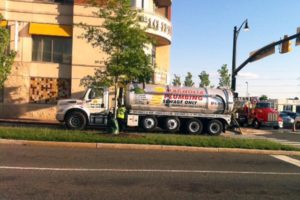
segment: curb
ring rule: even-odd
[[[69,142],[59,142],[37,141],[17,140],[5,139],[0,139],[0,144],[13,145],[33,146],[56,147],[79,148],[101,149],[105,149],[142,150],[172,151],[189,152],[198,152],[221,153],[235,153],[246,154],[269,155],[279,155],[296,156],[300,156],[300,152],[296,151],[269,150],[246,149],[230,148],[215,148],[199,147],[177,146],[156,145],[134,144],[124,144],[102,143],[91,143]]]

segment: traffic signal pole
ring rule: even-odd
[[[276,42],[274,42],[263,47],[256,51],[251,55],[237,68],[235,66],[235,60],[233,60],[232,71],[231,79],[232,81],[231,88],[234,93],[236,89],[236,77],[239,71],[245,67],[249,62],[252,62],[257,60],[261,58],[258,57],[264,57],[263,55],[267,52],[272,48],[285,42],[287,42],[293,39],[298,38],[300,37],[300,32],[298,33],[293,35],[289,37],[287,37]],[[234,55],[236,55],[235,48],[233,51]]]

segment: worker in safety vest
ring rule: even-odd
[[[120,131],[124,131],[126,127],[126,123],[125,119],[126,109],[124,105],[122,103],[122,105],[118,107],[117,112],[117,119],[120,130]]]

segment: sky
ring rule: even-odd
[[[181,0],[173,0],[172,7],[172,20],[173,32],[171,48],[171,66],[170,70],[171,80],[174,78],[174,74],[181,76],[182,83],[188,71],[192,73],[194,82],[198,85],[199,81],[198,75],[203,71],[209,73],[212,84],[216,86],[219,84],[217,71],[226,63],[231,75],[233,39],[233,32],[234,26],[240,27],[244,20],[248,19],[250,30],[246,32],[241,29],[237,42],[237,67],[245,60],[249,57],[249,53],[262,47],[272,42],[280,40],[286,35],[294,35],[297,31],[297,27],[300,27],[300,0]],[[236,90],[240,96],[247,96],[247,84],[249,96],[257,96],[266,95],[270,98],[289,98],[300,97],[300,45],[295,47],[295,40],[292,40],[292,51],[285,54],[279,54],[279,46],[276,46],[276,52],[272,55],[246,65],[239,73],[237,77]]]

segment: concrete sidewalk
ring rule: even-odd
[[[28,124],[39,124],[44,125],[42,124],[47,125],[59,125],[60,123],[58,121],[54,120],[39,120],[29,119],[23,118],[25,119],[15,118],[0,118],[0,123],[7,123],[14,124],[12,123]]]

